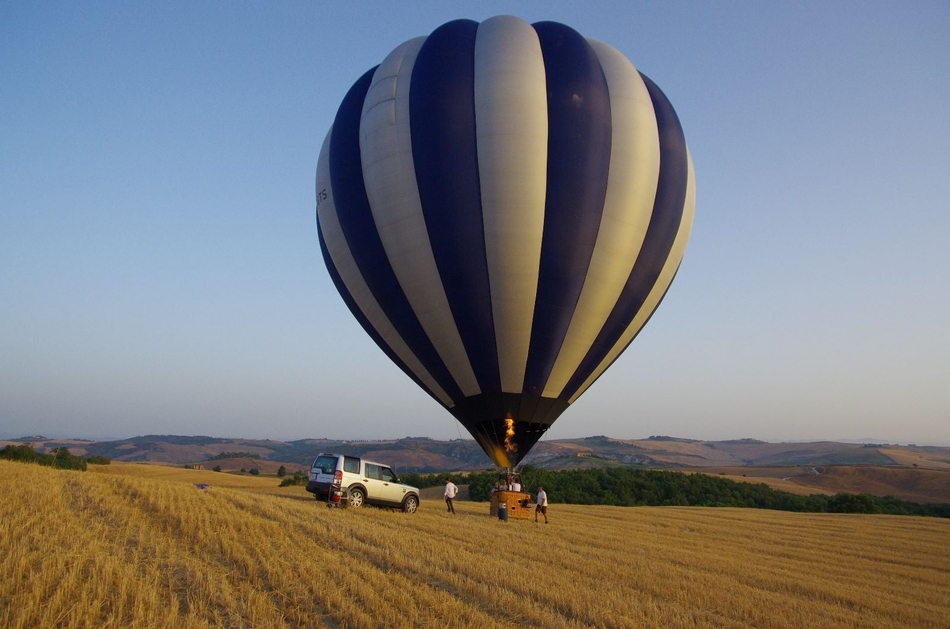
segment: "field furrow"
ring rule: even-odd
[[[943,627],[950,616],[950,521],[925,518],[790,513],[735,509],[582,507],[551,504],[551,525],[515,520],[504,523],[487,515],[487,504],[460,502],[453,517],[440,502],[425,502],[415,515],[377,509],[328,509],[296,488],[268,490],[263,480],[208,473],[212,487],[199,491],[190,475],[155,466],[116,465],[85,473],[61,471],[0,461],[0,576],[0,627],[520,627],[786,627]]]

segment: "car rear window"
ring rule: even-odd
[[[355,457],[344,456],[344,463],[343,467],[344,471],[348,473],[359,474],[360,470],[360,458]]]
[[[337,459],[338,458],[331,456],[319,456],[315,461],[313,467],[318,470],[322,474],[334,475]]]

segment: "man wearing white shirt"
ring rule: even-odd
[[[447,478],[445,488],[444,498],[447,505],[447,511],[452,513],[454,516],[455,512],[453,502],[459,491],[458,487],[453,483],[451,478]]]
[[[538,513],[540,512],[544,517],[545,524],[548,524],[547,511],[548,501],[546,493],[541,485],[538,486],[537,503],[535,514],[535,522],[538,523]]]

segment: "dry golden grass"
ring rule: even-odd
[[[209,469],[196,470],[149,463],[131,463],[114,461],[106,466],[90,465],[87,471],[98,474],[128,477],[134,477],[185,483],[189,484],[204,483],[213,484],[217,486],[252,489],[257,488],[273,488],[280,483],[273,477],[265,477],[242,474],[233,474],[221,472],[215,472]]]
[[[950,458],[942,452],[938,452],[921,449],[911,448],[881,448],[880,452],[893,459],[896,463],[906,466],[916,465],[922,468],[950,470]]]
[[[688,474],[700,473],[723,478],[733,481],[757,484],[764,484],[773,489],[800,495],[821,494],[832,495],[836,492],[829,489],[810,486],[799,483],[797,479],[805,474],[804,468],[792,467],[740,467],[728,466],[714,467],[688,468],[681,468],[677,470]]]
[[[375,509],[332,510],[304,497],[299,486],[286,494],[254,485],[225,487],[223,475],[205,472],[212,480],[193,480],[201,471],[175,470],[158,479],[153,466],[111,466],[83,474],[0,461],[0,627],[735,627],[947,627],[950,616],[950,521],[924,518],[790,513],[735,509],[582,507],[551,504],[551,526],[522,521],[503,523],[487,516],[487,504],[459,502],[455,518],[437,501],[426,501],[415,515]],[[200,492],[192,482],[212,482],[212,488]]]
[[[909,501],[950,503],[950,470],[885,467],[881,466],[819,466],[820,475],[804,475],[793,479],[798,483],[813,491],[853,493],[869,493],[880,496],[894,496]]]

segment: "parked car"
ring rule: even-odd
[[[323,453],[318,455],[312,464],[306,490],[314,495],[317,500],[327,500],[332,490],[344,490],[348,495],[348,506],[353,507],[360,507],[365,504],[379,506],[399,508],[408,513],[412,513],[416,511],[420,503],[418,488],[403,484],[389,466],[357,457],[339,454]]]

